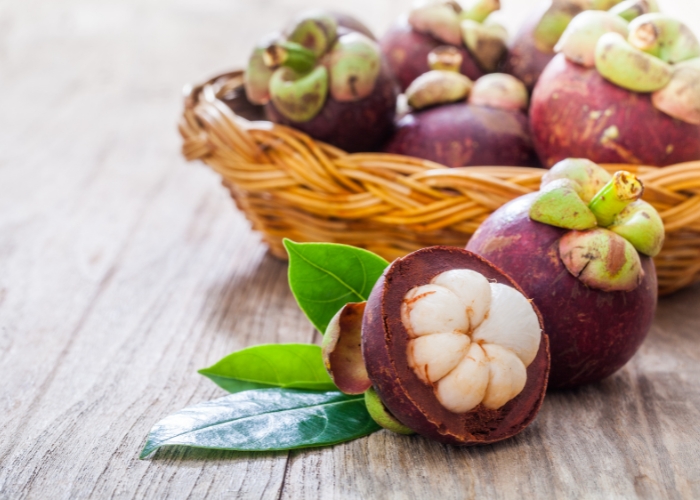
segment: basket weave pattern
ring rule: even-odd
[[[281,242],[285,236],[296,241],[325,241],[349,244],[366,248],[390,260],[426,246],[447,245],[462,247],[488,215],[510,200],[538,189],[544,169],[516,167],[475,167],[452,169],[416,158],[374,153],[348,154],[293,129],[263,121],[249,121],[234,113],[221,98],[242,86],[241,71],[218,77],[187,92],[184,115],[178,127],[183,138],[183,154],[189,160],[202,160],[222,176],[238,207],[262,235],[275,256],[287,258]],[[667,233],[664,249],[656,259],[660,292],[667,294],[700,281],[700,165],[699,161],[662,168],[627,165],[605,165],[611,171],[623,169],[637,173],[645,185],[645,199],[656,207],[664,221]]]

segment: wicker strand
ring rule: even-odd
[[[544,170],[518,167],[477,167],[449,169],[435,163],[416,158],[374,153],[347,154],[330,145],[317,142],[297,130],[267,122],[249,121],[236,115],[222,98],[243,86],[241,71],[214,78],[186,94],[184,115],[178,127],[183,139],[182,153],[189,160],[201,159],[222,176],[239,209],[244,212],[256,230],[261,232],[274,255],[287,258],[281,240],[286,237],[299,241],[328,241],[361,246],[392,260],[425,246],[442,245],[463,246],[489,214],[510,200],[538,189]],[[666,227],[667,237],[663,251],[656,259],[660,293],[667,294],[700,281],[700,160],[662,168],[632,165],[605,165],[610,170],[626,169],[637,173],[645,184],[645,198],[658,209]]]

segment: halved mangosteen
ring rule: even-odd
[[[369,412],[381,426],[400,433],[415,432],[444,443],[459,445],[490,444],[516,435],[534,420],[545,395],[550,363],[548,341],[539,312],[514,281],[483,258],[462,249],[446,247],[431,247],[413,253],[394,262],[376,284],[365,307],[350,303],[338,313],[327,330],[328,337],[324,342],[324,357],[331,376],[342,391],[356,394],[366,391]],[[361,344],[364,366],[358,367],[359,335],[358,314],[362,307]]]

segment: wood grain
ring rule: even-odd
[[[175,126],[181,107],[179,86],[241,65],[252,42],[303,7],[336,5],[331,0],[207,1],[104,0],[99,2],[29,0],[0,4],[0,381],[0,499],[173,498],[700,498],[700,346],[700,287],[662,300],[653,330],[641,351],[623,371],[603,383],[573,391],[550,394],[536,423],[517,438],[498,445],[473,449],[450,448],[421,439],[380,432],[355,442],[320,450],[262,454],[168,449],[143,462],[137,457],[149,428],[160,418],[187,405],[216,397],[222,392],[195,372],[234,350],[262,342],[310,342],[319,339],[296,306],[286,286],[286,265],[272,259],[209,169],[182,161]],[[347,10],[363,17],[374,30],[383,30],[407,3],[360,0],[347,3]],[[698,7],[677,0],[666,5],[699,24]],[[513,27],[529,6],[503,0]]]

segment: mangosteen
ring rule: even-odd
[[[551,2],[546,2],[539,6],[526,21],[518,32],[510,47],[504,67],[504,71],[515,76],[524,82],[528,89],[532,91],[544,69],[555,56],[555,48],[561,37],[571,20],[584,11],[606,11],[610,8],[610,12],[628,21],[635,17],[646,13],[659,11],[655,0],[555,0]]]
[[[479,256],[458,248],[432,247],[417,251],[392,263],[375,285],[366,304],[347,304],[332,320],[324,338],[323,354],[329,373],[340,390],[349,394],[365,394],[368,410],[378,424],[390,430],[405,434],[415,432],[444,443],[459,445],[489,444],[512,436],[524,429],[536,416],[545,395],[549,366],[548,340],[538,311],[516,283],[500,270]]]
[[[507,32],[504,27],[488,19],[489,15],[500,8],[500,0],[472,0],[464,10],[455,0],[428,0],[418,4],[407,16],[401,17],[397,22],[380,40],[381,49],[387,59],[391,69],[398,79],[402,90],[406,90],[413,81],[430,69],[426,63],[428,54],[439,46],[447,44],[459,51],[462,57],[459,71],[471,79],[476,79],[487,73],[494,72],[505,57],[507,50]]]
[[[407,101],[412,111],[398,120],[395,133],[384,148],[386,152],[423,158],[453,167],[486,165],[507,166],[535,166],[539,164],[531,140],[527,115],[528,93],[523,84],[511,75],[497,73],[486,75],[473,82],[467,77],[459,73],[461,53],[451,45],[436,48],[429,55],[433,69],[413,81],[406,92]]]
[[[273,122],[293,127],[306,133],[312,137],[351,152],[376,150],[386,139],[392,130],[398,92],[393,78],[377,44],[362,24],[348,17],[321,11],[311,11],[300,15],[283,35],[273,34],[262,40],[251,54],[245,76],[247,98],[255,104],[264,105],[267,117]]]
[[[599,163],[626,163],[662,166],[700,159],[700,43],[690,29],[681,22],[663,14],[653,13],[640,16],[628,23],[618,16],[604,12],[587,12],[575,17],[557,45],[558,54],[546,68],[534,90],[530,113],[533,138],[539,157],[547,167],[569,157],[585,157]]]
[[[660,252],[664,239],[664,224],[654,208],[640,199],[643,189],[641,182],[632,174],[619,172],[612,176],[605,170],[589,160],[569,159],[559,163],[543,176],[541,191],[515,199],[497,210],[481,225],[467,245],[467,249],[482,256],[501,268],[515,280],[541,311],[551,343],[552,362],[549,386],[554,388],[569,387],[598,381],[611,375],[624,366],[639,348],[650,329],[657,302],[657,278],[652,258]]]

